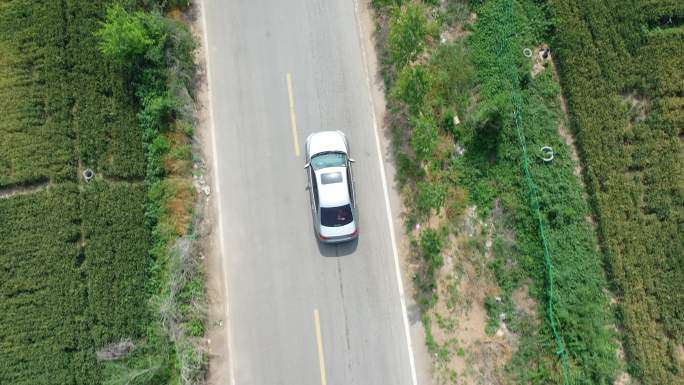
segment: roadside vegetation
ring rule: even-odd
[[[614,317],[606,290],[608,286],[591,214],[571,148],[560,134],[567,125],[561,106],[561,91],[552,60],[544,60],[539,53],[552,30],[544,6],[532,0],[450,1],[374,1],[378,26],[376,35],[388,98],[388,124],[393,136],[398,181],[406,210],[404,214],[418,298],[422,308],[428,348],[435,356],[436,377],[443,383],[468,384],[484,382],[502,384],[611,384],[621,368]],[[543,162],[542,146],[553,148],[554,160]]]
[[[0,5],[0,108],[4,115],[0,123],[0,189],[5,191],[34,186],[26,195],[5,194],[0,201],[0,351],[0,383],[25,384],[203,384],[207,358],[200,342],[204,332],[204,285],[196,244],[194,205],[197,197],[192,182],[193,99],[192,94],[194,41],[186,25],[164,16],[163,11],[185,5],[153,2],[77,1],[47,2],[16,0]],[[87,181],[83,171],[93,170],[93,178]]]

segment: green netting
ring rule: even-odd
[[[522,51],[518,52],[512,52],[513,48],[511,42],[516,32],[513,28],[515,24],[513,6],[513,0],[502,1],[501,15],[504,19],[501,25],[502,30],[498,37],[498,51],[497,60],[500,68],[506,68],[511,82],[511,101],[514,113],[514,123],[517,136],[522,153],[522,162],[525,180],[528,187],[530,205],[537,220],[544,255],[546,274],[547,305],[546,312],[557,347],[556,354],[560,357],[562,364],[563,383],[567,385],[569,368],[567,352],[555,314],[554,306],[556,302],[556,294],[554,290],[554,268],[543,218],[540,210],[538,189],[531,175],[523,123],[523,101],[521,93],[519,76],[516,63],[514,59],[516,54],[522,55]]]

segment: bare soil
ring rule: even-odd
[[[49,188],[49,181],[43,181],[35,183],[26,185],[19,185],[7,187],[0,188],[0,199],[10,198],[14,196],[19,195],[31,194]]]
[[[439,274],[437,285],[438,300],[434,307],[426,311],[430,318],[430,329],[438,351],[433,356],[433,374],[435,383],[440,384],[472,385],[484,383],[491,384],[507,384],[503,372],[503,368],[517,348],[519,338],[508,330],[505,319],[501,323],[501,327],[492,336],[486,333],[488,318],[485,302],[486,297],[496,297],[499,293],[494,276],[487,266],[491,258],[491,248],[494,231],[494,220],[483,222],[478,218],[476,207],[469,207],[465,211],[456,235],[450,235],[448,245],[444,251],[444,265]],[[526,286],[516,291],[514,298],[517,307],[526,314],[534,314],[537,304],[530,298]],[[427,222],[413,229],[411,235],[416,239],[426,227],[435,228],[445,224],[445,218],[440,215],[434,215]]]

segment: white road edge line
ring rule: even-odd
[[[225,254],[225,245],[223,233],[223,225],[220,192],[220,186],[218,176],[218,168],[217,147],[215,129],[215,122],[213,108],[211,84],[211,74],[210,65],[208,35],[206,19],[205,4],[204,0],[199,0],[202,23],[203,38],[205,57],[205,61],[207,80],[207,100],[209,112],[209,121],[212,145],[212,149],[214,182],[214,196],[216,197],[217,213],[217,226],[221,256],[221,263],[224,277],[224,288],[226,316],[225,322],[227,345],[228,362],[229,366],[230,384],[235,385],[232,339],[230,323],[230,315],[228,295],[228,276],[226,262],[223,258]]]
[[[389,198],[388,188],[379,137],[377,119],[375,114],[371,86],[368,61],[363,39],[363,29],[359,11],[359,0],[354,0],[354,8],[364,69],[368,94],[371,115],[373,123],[374,133],[383,189],[387,217],[391,241],[397,282],[403,319],[404,329],[409,357],[412,380],[412,385],[417,385],[417,378],[409,325],[406,307],[406,303],[396,243],[396,240]]]

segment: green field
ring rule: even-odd
[[[138,338],[143,334],[144,310],[144,283],[147,235],[143,223],[145,192],[141,186],[100,184],[88,186],[87,191],[80,191],[76,183],[62,183],[43,192],[0,200],[0,219],[4,225],[0,229],[0,249],[2,253],[0,275],[0,379],[2,383],[23,384],[94,384],[100,381],[100,367],[95,358],[95,349],[124,338]]]
[[[149,259],[148,254],[149,234],[144,222],[146,190],[141,181],[144,175],[145,157],[132,99],[126,95],[122,77],[112,71],[97,52],[93,34],[109,1],[65,2],[11,1],[0,6],[0,49],[2,53],[0,100],[4,116],[0,128],[0,185],[9,186],[49,181],[47,191],[0,200],[0,220],[2,224],[0,294],[2,308],[0,322],[0,383],[24,384],[92,384],[101,382],[101,365],[95,358],[96,350],[112,342],[142,337],[147,320],[144,285]],[[85,185],[80,178],[81,171],[87,167],[96,171],[97,181]],[[111,177],[130,178],[132,182],[109,183],[102,179]]]
[[[3,116],[0,125],[0,186],[34,182],[48,178],[59,180],[74,179],[76,159],[74,151],[73,134],[70,123],[69,96],[64,80],[67,75],[67,65],[64,43],[66,38],[62,7],[60,2],[47,2],[13,1],[0,4],[0,105]],[[31,15],[25,10],[32,10]]]
[[[619,316],[632,373],[646,384],[680,384],[684,383],[684,250],[684,57],[684,3],[675,0],[591,1],[571,1],[549,0],[549,10],[556,21],[555,41],[564,88],[572,114],[571,118],[583,159],[586,179],[600,227],[602,245],[619,303]]]
[[[204,294],[200,275],[176,270],[168,260],[173,241],[187,232],[194,193],[188,190],[190,152],[183,132],[159,151],[149,151],[149,142],[170,131],[174,120],[160,122],[157,132],[144,137],[139,86],[145,83],[101,54],[97,32],[103,25],[108,7],[119,2],[107,0],[88,1],[74,0],[57,1],[13,0],[0,3],[0,158],[0,188],[11,194],[24,186],[32,188],[29,192],[0,198],[0,384],[141,384],[180,383],[177,373],[185,369],[183,360],[172,358],[178,352],[197,361],[193,381],[202,376],[202,356],[192,356],[193,343],[182,338],[184,331],[171,338],[157,321],[159,309],[151,300],[170,296],[179,306]],[[103,358],[102,352],[120,341],[131,341],[136,348],[124,359],[113,361]],[[182,311],[173,320],[180,325],[193,324],[192,336],[203,335],[201,313]],[[176,274],[186,274],[192,282],[193,296],[188,296],[185,281],[176,282],[180,289],[167,294],[167,282]],[[173,36],[184,28],[155,12],[149,17],[169,29],[166,36]],[[151,174],[147,164],[173,164],[173,182],[164,181],[165,169]],[[140,67],[163,73],[166,63],[140,63]],[[156,74],[153,90],[165,89],[168,79]],[[81,174],[88,167],[95,172],[95,180],[86,183]],[[161,42],[161,54],[176,48],[165,40]],[[190,55],[179,49],[168,54],[173,61],[177,54]],[[175,351],[172,341],[185,343]],[[184,34],[176,43],[189,41]]]

